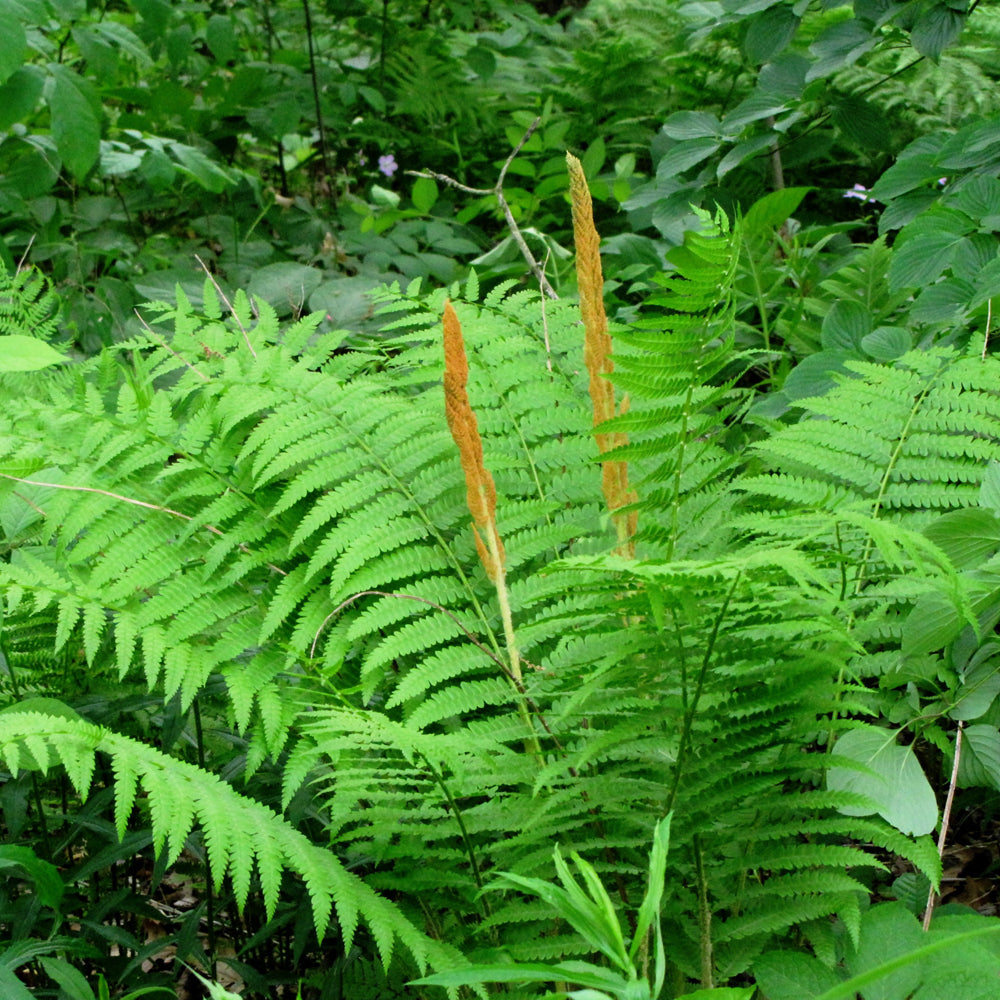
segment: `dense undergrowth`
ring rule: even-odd
[[[1000,966],[994,893],[972,907],[938,901],[950,840],[989,834],[1000,788],[1000,395],[992,316],[1000,285],[1000,122],[986,98],[999,73],[997,13],[960,0],[712,3],[329,0],[325,3],[17,0],[0,11],[0,613],[0,992],[11,999],[221,995],[311,998],[472,995],[759,1000],[993,998]]]

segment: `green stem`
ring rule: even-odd
[[[677,755],[673,780],[666,811],[673,812],[683,771],[684,760],[690,742],[694,719],[720,629],[736,589],[741,579],[742,573],[737,573],[713,624],[701,663],[695,690],[684,718],[682,732]]]
[[[708,889],[704,866],[703,853],[700,836],[695,834],[693,841],[699,909],[699,939],[701,986],[706,990],[714,989],[713,972],[713,953],[711,935],[711,911],[708,900]]]
[[[215,917],[215,903],[211,868],[206,845],[204,866],[205,874],[206,910],[207,930],[207,941],[212,962],[213,974],[215,970],[216,944]],[[201,715],[197,700],[192,704],[196,735],[196,745],[199,768],[206,771],[206,762],[204,750],[204,741]]]

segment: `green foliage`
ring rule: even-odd
[[[776,937],[834,914],[856,929],[863,885],[851,870],[879,866],[851,837],[906,857],[936,881],[940,866],[931,846],[857,814],[872,811],[864,791],[821,790],[822,758],[804,752],[862,692],[835,681],[860,644],[841,619],[841,571],[814,520],[743,514],[736,508],[747,489],[783,497],[798,479],[738,476],[740,461],[725,445],[745,400],[734,384],[734,288],[742,236],[720,215],[673,256],[676,269],[641,328],[622,336],[615,377],[636,401],[613,425],[633,436],[626,448],[639,492],[641,563],[599,554],[615,544],[602,516],[576,318],[568,305],[500,287],[479,302],[475,280],[458,306],[471,365],[469,391],[495,483],[517,641],[527,672],[522,689],[508,675],[494,592],[474,553],[459,463],[443,418],[438,322],[444,294],[388,289],[381,297],[382,334],[344,350],[342,333],[322,333],[317,315],[282,326],[267,303],[237,294],[227,315],[210,279],[197,310],[179,289],[176,305],[149,305],[146,333],[66,370],[22,380],[22,397],[4,426],[6,501],[19,526],[1,570],[10,632],[40,621],[52,629],[51,654],[78,648],[93,684],[137,681],[182,718],[203,704],[232,734],[248,733],[244,772],[258,782],[281,754],[283,807],[309,796],[314,808],[304,831],[221,781],[202,750],[197,765],[76,718],[1,715],[9,770],[62,763],[81,797],[91,785],[97,751],[111,756],[103,777],[120,836],[145,828],[163,866],[178,860],[197,821],[211,889],[243,908],[260,891],[266,918],[277,914],[284,870],[300,872],[321,934],[333,900],[347,953],[360,915],[385,962],[397,936],[416,963],[445,968],[457,960],[415,927],[490,961],[498,945],[517,961],[546,962],[591,950],[586,938],[552,927],[550,914],[508,892],[496,903],[478,895],[494,871],[537,887],[548,874],[552,840],[602,856],[600,874],[616,881],[624,912],[643,914],[635,881],[656,813],[675,816],[662,918],[669,949],[671,996],[691,977],[706,987],[744,971]],[[906,505],[917,510],[973,444],[936,454],[926,440],[956,443],[956,419],[922,428],[911,413],[900,415],[922,443],[919,491],[903,476],[899,502],[886,484],[862,519],[845,486],[833,491],[824,530],[848,532],[860,577],[889,570],[897,601],[938,593],[966,614],[965,592],[938,547],[903,528],[882,527],[877,514]],[[919,362],[911,355],[807,406],[827,417],[776,432],[757,452],[804,462],[794,433],[827,432],[832,457],[812,474],[830,477],[847,442],[834,422],[850,385],[867,386],[874,407],[888,405],[880,379],[923,377],[929,420],[944,404],[982,432],[978,361],[940,352]],[[62,693],[43,660],[35,691]],[[895,433],[881,413],[872,432]],[[738,541],[751,524],[763,540]]]

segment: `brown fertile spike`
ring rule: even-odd
[[[495,524],[496,496],[494,481],[489,471],[485,468],[482,445],[476,418],[467,394],[468,364],[460,322],[450,302],[446,300],[443,316],[445,364],[444,382],[446,418],[457,447],[467,486],[467,502],[473,521],[478,553],[490,579],[496,581],[500,569],[481,537],[480,532],[496,533]],[[496,538],[501,564],[503,560],[502,544],[497,534]]]
[[[614,371],[611,356],[612,344],[603,303],[603,278],[599,250],[600,238],[593,220],[592,201],[581,162],[568,151],[566,155],[569,174],[580,308],[584,329],[584,359],[590,377],[589,390],[592,401],[594,427],[616,416],[614,387],[607,377]],[[637,523],[636,512],[624,515],[614,513],[622,506],[635,501],[635,493],[628,488],[627,462],[619,460],[607,460],[602,463],[602,489],[613,518],[620,543],[617,552],[630,557],[634,554],[634,537]],[[603,454],[628,443],[627,435],[622,432],[597,432],[595,436],[599,452]],[[627,397],[620,412],[627,412]]]

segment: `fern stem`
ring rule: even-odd
[[[443,777],[423,753],[416,753],[423,761],[447,800],[450,809],[456,820],[469,862],[474,882],[481,894],[483,887],[483,882],[476,852],[460,809]],[[480,896],[484,916],[490,917],[491,910],[485,896]]]
[[[720,629],[742,575],[738,571],[713,624],[712,629],[707,641],[694,693],[684,717],[682,733],[679,743],[672,785],[666,808],[668,813],[674,810],[683,771],[683,765],[690,741],[693,724]]]
[[[906,423],[900,433],[881,480],[878,493],[873,504],[871,518],[878,518],[888,489],[890,478],[900,457],[913,423],[923,403],[931,390],[931,385],[927,384],[915,400],[907,417]],[[860,593],[874,545],[871,534],[869,534],[858,567],[854,589],[855,597]]]
[[[713,956],[711,933],[711,911],[708,899],[708,888],[704,865],[704,860],[700,835],[695,835],[693,839],[693,847],[695,863],[699,914],[699,939],[701,986],[706,990],[714,989]]]
[[[217,949],[215,922],[215,902],[212,871],[206,844],[204,861],[207,933],[207,941],[213,974],[216,972],[215,966]],[[199,766],[203,771],[207,771],[204,748],[204,737],[200,708],[196,698],[192,705],[192,711],[195,728],[197,758]]]

